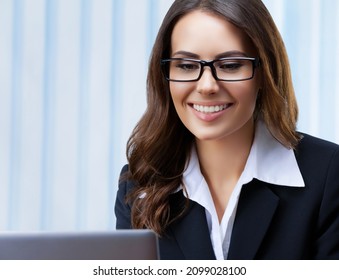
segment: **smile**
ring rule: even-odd
[[[222,111],[226,109],[231,106],[230,102],[229,104],[220,105],[208,106],[204,106],[195,104],[194,103],[192,107],[196,110],[196,111],[204,113],[214,113]]]

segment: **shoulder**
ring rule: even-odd
[[[118,188],[117,192],[117,196],[116,198],[118,203],[119,201],[122,205],[126,204],[127,207],[127,203],[126,199],[128,195],[136,186],[135,182],[129,178],[129,167],[128,165],[124,165],[120,173]]]
[[[337,150],[339,149],[339,145],[335,143],[319,138],[315,137],[305,133],[300,133],[301,137],[301,139],[297,147],[299,148],[303,148],[307,147],[324,149],[329,150]]]
[[[127,203],[126,198],[128,193],[130,192],[134,185],[129,179],[128,181],[128,165],[125,165],[122,169],[120,176],[118,189],[116,197],[115,206],[116,224],[116,228],[119,229],[127,229],[131,228],[131,208],[129,204]]]
[[[297,146],[295,150],[295,155],[301,172],[303,176],[305,181],[312,181],[319,182],[319,180],[325,180],[332,173],[338,173],[337,170],[339,170],[339,145],[319,138],[308,135],[303,133],[302,138]]]
[[[118,200],[120,198],[122,201],[125,200],[127,195],[137,187],[137,186],[136,182],[131,179],[129,172],[129,165],[127,164],[123,166],[120,173],[118,189],[117,196]]]
[[[295,150],[296,157],[301,159],[316,160],[316,159],[323,160],[330,159],[334,156],[339,153],[339,145],[319,138],[304,133],[300,133],[302,137],[300,141]]]
[[[119,182],[119,192],[122,192],[126,194],[132,190],[135,186],[136,185],[129,177],[129,167],[127,163],[126,165],[124,165],[120,173]]]

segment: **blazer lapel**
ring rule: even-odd
[[[201,206],[195,202],[190,200],[189,208],[183,217],[169,227],[171,234],[175,239],[186,259],[192,260],[197,259],[207,260],[208,259],[215,259],[215,257],[212,245],[210,238],[208,227],[206,219],[205,209]],[[182,199],[185,199],[182,193],[181,191]]]
[[[233,228],[230,246],[229,250],[228,259],[254,259],[257,252],[264,237],[279,203],[279,197],[274,194],[267,186],[267,184],[254,179],[253,181],[246,185],[244,185],[240,196],[235,220]]]

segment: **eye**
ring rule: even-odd
[[[246,64],[242,61],[240,60],[221,60],[223,61],[218,61],[216,64],[216,68],[221,71],[228,72],[235,72],[240,71],[240,69]]]
[[[172,66],[173,67],[178,71],[179,70],[187,72],[190,71],[195,71],[200,69],[200,67],[199,63],[188,61],[184,61],[180,60],[182,61],[173,61]]]

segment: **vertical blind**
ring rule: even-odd
[[[120,169],[125,162],[125,147],[128,136],[145,109],[145,80],[149,55],[160,23],[173,0],[0,0],[0,230],[50,230],[54,231],[71,230],[109,230],[115,228],[114,203]],[[339,2],[335,0],[265,0],[265,4],[271,12],[284,38],[290,59],[295,87],[300,109],[299,130],[339,143],[339,95]]]

